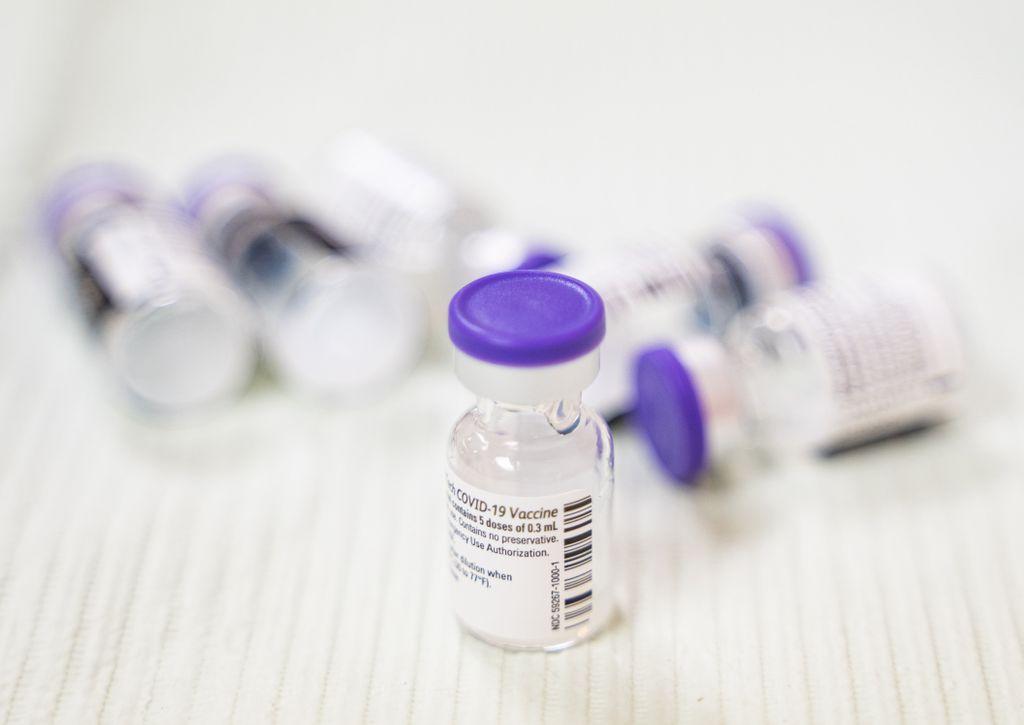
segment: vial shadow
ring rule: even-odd
[[[896,435],[814,456],[780,460],[761,453],[728,467],[720,467],[700,481],[694,492],[695,507],[724,542],[748,537],[780,525],[793,516],[822,511],[841,512],[845,516],[874,515],[892,507],[925,505],[977,493],[980,488],[994,485],[1011,467],[1004,452],[994,451],[985,439],[983,430],[962,421],[935,426],[918,427]]]

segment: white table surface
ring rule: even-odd
[[[154,0],[54,0],[5,9],[2,144],[0,252],[0,722],[610,722],[1018,722],[1024,720],[1024,396],[1021,270],[1024,259],[1024,6],[1018,2],[716,3],[695,4],[527,3],[501,7],[469,2],[165,3]],[[466,400],[443,360],[426,363],[386,399],[359,410],[328,409],[288,395],[264,379],[232,409],[204,422],[161,428],[126,416],[109,392],[98,356],[39,259],[28,223],[32,201],[46,175],[73,159],[112,155],[142,163],[169,184],[209,153],[240,148],[261,152],[302,172],[333,132],[353,125],[374,129],[432,159],[493,205],[507,222],[601,248],[654,231],[691,230],[733,200],[776,199],[801,217],[827,270],[927,264],[944,268],[959,292],[976,371],[971,407],[963,419],[942,429],[828,461],[754,469],[690,492],[668,485],[628,429],[617,434],[617,522],[623,606],[615,627],[591,643],[555,656],[503,653],[458,632],[447,602],[441,475],[444,436]]]

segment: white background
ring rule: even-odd
[[[1024,4],[1012,2],[542,3],[170,3],[153,0],[51,0],[4,6],[0,34],[0,561],[0,720],[134,721],[461,721],[867,721],[1018,720],[1024,717],[1024,532],[1021,292],[1024,234]],[[588,646],[553,657],[505,654],[460,635],[449,616],[444,583],[442,452],[446,429],[465,402],[444,361],[428,363],[384,401],[359,411],[331,410],[293,399],[264,380],[235,408],[205,423],[161,430],[122,413],[105,387],[102,366],[33,250],[32,206],[44,180],[69,161],[112,156],[143,164],[169,186],[210,153],[251,149],[286,164],[299,179],[336,130],[367,126],[430,160],[494,207],[503,221],[585,245],[607,246],[656,232],[693,230],[736,199],[774,199],[799,216],[826,270],[926,264],[941,268],[956,288],[974,352],[976,389],[966,418],[942,430],[835,460],[748,473],[693,494],[663,481],[629,431],[617,435],[623,615],[612,631]]]

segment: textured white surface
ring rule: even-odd
[[[5,146],[18,152],[0,190],[5,211],[0,274],[0,722],[80,722],[609,722],[1011,722],[1024,720],[1024,428],[1019,269],[1024,262],[1020,191],[1024,186],[1024,7],[1016,2],[806,4],[729,2],[625,9],[591,4],[505,8],[458,2],[409,8],[393,3],[234,4],[111,0],[58,4],[59,22],[26,3],[7,25],[30,61],[13,86],[18,120],[4,119]],[[321,409],[260,382],[238,406],[200,425],[159,428],[135,421],[113,406],[97,355],[55,292],[54,277],[27,250],[26,203],[43,173],[69,158],[114,153],[144,162],[169,181],[209,151],[252,147],[284,159],[309,157],[330,132],[350,124],[379,128],[454,169],[516,220],[599,246],[652,229],[690,228],[723,204],[749,194],[771,194],[801,212],[830,267],[923,259],[944,267],[960,292],[978,371],[972,410],[964,420],[940,430],[832,460],[737,472],[696,493],[674,489],[658,476],[629,432],[617,435],[619,547],[623,614],[612,630],[589,645],[554,656],[506,654],[459,634],[446,601],[441,476],[444,438],[465,400],[447,365],[427,365],[386,400],[359,411]]]

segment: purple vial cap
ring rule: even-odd
[[[197,219],[202,215],[204,205],[210,196],[226,186],[242,186],[269,201],[271,184],[268,180],[268,175],[263,165],[251,158],[243,156],[229,156],[213,160],[201,166],[194,172],[186,183],[183,203],[185,212],[191,217]]]
[[[52,183],[41,204],[41,214],[43,227],[50,240],[57,241],[67,217],[77,205],[95,194],[109,195],[128,204],[137,204],[149,197],[148,185],[140,174],[132,167],[112,162],[92,162],[73,167],[61,175]]]
[[[500,365],[523,367],[551,365],[577,358],[595,349],[605,336],[604,302],[593,288],[569,276],[542,270],[513,270],[485,276],[466,285],[453,296],[449,306],[448,322],[450,339],[457,348],[471,357]]]
[[[677,480],[684,483],[693,483],[708,466],[708,457],[704,418],[697,389],[690,373],[671,348],[660,346],[647,349],[638,356],[634,366],[636,398],[634,418],[643,432],[662,467]]]
[[[808,284],[813,278],[813,271],[804,237],[786,215],[774,207],[763,205],[751,206],[741,212],[742,216],[752,225],[763,229],[772,234],[781,244],[792,262],[796,276],[797,284],[802,285]]]
[[[562,261],[566,256],[566,254],[551,247],[547,247],[538,245],[527,250],[527,253],[516,269],[521,270],[535,270],[544,269],[554,265]]]

